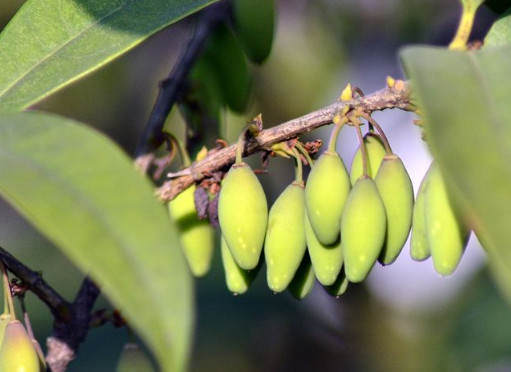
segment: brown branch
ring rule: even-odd
[[[248,140],[244,152],[244,157],[262,150],[267,150],[274,144],[297,137],[302,134],[331,123],[334,115],[342,110],[347,106],[359,109],[366,113],[370,113],[390,108],[397,108],[409,111],[413,110],[409,97],[409,87],[407,82],[397,81],[393,87],[383,89],[364,97],[360,97],[351,101],[338,102],[326,107],[260,132],[257,137]],[[161,201],[168,202],[193,183],[199,181],[205,177],[233,163],[235,159],[236,145],[232,145],[220,150],[213,150],[202,160],[179,172],[169,175],[172,179],[164,183],[156,192]]]

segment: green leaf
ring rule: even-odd
[[[465,213],[465,217],[478,236],[488,253],[490,264],[504,292],[511,301],[511,230],[509,226],[511,215],[511,79],[509,73],[509,62],[511,58],[511,46],[468,52],[455,51],[428,47],[414,47],[405,49],[401,54],[407,73],[411,79],[414,99],[423,114],[427,141],[447,183],[452,195]]]
[[[484,43],[485,47],[488,46],[496,46],[508,44],[511,44],[511,9],[509,9],[494,23],[485,38]]]
[[[0,35],[0,65],[2,69],[0,76],[0,112],[8,112],[19,111],[38,101],[51,93],[107,63],[121,54],[134,47],[152,34],[216,0],[45,0],[30,0],[22,7]]]
[[[192,282],[180,249],[176,229],[169,219],[165,209],[154,197],[151,183],[137,172],[129,158],[115,144],[99,133],[71,120],[39,113],[0,114],[0,193],[74,262],[84,272],[90,274],[115,306],[119,308],[132,326],[154,352],[164,371],[185,371],[189,354],[193,317]]]

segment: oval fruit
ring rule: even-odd
[[[5,330],[4,337],[0,350],[0,371],[19,372],[39,372],[39,359],[30,339],[24,327],[20,321],[16,320],[12,320],[7,325]]]
[[[221,253],[222,263],[225,275],[225,280],[228,290],[235,295],[239,295],[245,293],[256,276],[261,266],[260,264],[254,269],[249,271],[241,269],[235,261],[227,244],[223,236],[221,238]]]
[[[435,270],[442,276],[447,276],[453,273],[460,261],[464,251],[468,238],[469,231],[462,225],[459,215],[450,199],[443,179],[439,168],[435,164],[430,168],[429,184],[426,196],[426,206],[425,213],[427,238]]]
[[[146,353],[142,350],[140,346],[134,343],[128,343],[124,345],[119,361],[117,365],[116,372],[154,372],[155,370],[151,362]]]
[[[344,270],[341,270],[336,280],[333,284],[328,286],[324,286],[325,289],[328,294],[337,298],[338,298],[343,295],[346,291],[349,283],[348,279],[346,277]]]
[[[214,233],[213,229],[207,220],[199,220],[195,206],[194,195],[196,187],[192,185],[181,193],[173,200],[168,203],[170,216],[177,226],[180,237],[182,249],[192,272],[196,277],[202,277],[209,271],[211,264],[214,248]]]
[[[258,179],[246,163],[239,163],[232,166],[223,181],[219,197],[218,213],[220,228],[235,260],[240,267],[246,270],[254,269],[258,264],[265,238],[268,220],[267,200],[263,189]]]
[[[385,207],[387,222],[385,241],[378,261],[384,265],[389,265],[395,261],[402,249],[407,239],[411,229],[414,199],[413,186],[408,173],[403,163],[399,157],[394,154],[385,156],[379,168],[375,178],[375,182],[379,193]]]
[[[429,177],[432,166],[431,164],[430,167],[426,173],[421,183],[417,193],[416,200],[413,211],[412,224],[412,229],[410,243],[410,255],[413,260],[418,261],[423,261],[427,259],[431,256],[426,231],[426,218],[425,214],[426,204],[426,197],[429,186]]]
[[[302,260],[306,250],[306,246],[303,214],[305,207],[303,182],[299,182],[295,181],[288,186],[277,199],[270,210],[269,216],[268,227],[264,248],[265,259],[267,266],[267,279],[268,287],[273,291],[277,293],[285,290],[293,278]]]
[[[341,221],[341,229],[342,243],[344,251],[344,263],[346,276],[350,282],[361,282],[366,278],[377,259],[381,251],[384,242],[386,230],[386,214],[383,202],[379,194],[374,180],[368,177],[361,177],[355,184],[347,200]]]
[[[274,0],[237,0],[233,2],[234,28],[235,32],[243,47],[248,58],[254,62],[260,64],[267,58],[271,51],[274,36],[275,8]]]
[[[335,152],[325,151],[317,160],[309,175],[305,189],[305,199],[308,216],[312,227],[316,236],[321,243],[327,245],[333,244],[339,239],[339,225],[344,206],[351,187],[348,174],[343,162],[339,155]]]
[[[313,230],[306,212],[304,214],[307,249],[309,254],[316,277],[321,284],[327,286],[334,283],[342,267],[343,261],[343,256],[340,237],[333,245],[323,245],[317,238]]]
[[[363,139],[367,152],[368,158],[367,160],[368,176],[374,179],[386,153],[385,147],[379,135],[373,132],[367,132]],[[363,174],[362,152],[360,146],[355,153],[351,164],[350,173],[350,179],[352,186]]]
[[[304,299],[312,290],[314,286],[315,282],[315,276],[314,272],[309,255],[305,252],[303,259],[290,284],[289,285],[288,289],[291,294],[295,299],[300,300]]]

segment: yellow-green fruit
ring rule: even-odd
[[[429,258],[431,254],[430,255],[429,245],[426,232],[426,217],[425,213],[426,207],[426,196],[428,191],[431,166],[430,166],[420,185],[419,189],[417,193],[416,200],[413,211],[412,225],[412,229],[410,243],[410,255],[413,260],[418,261],[423,261]]]
[[[199,220],[195,206],[194,196],[195,190],[195,185],[192,185],[180,194],[168,204],[171,219],[176,223],[180,237],[182,249],[192,272],[196,277],[201,277],[208,273],[210,268],[214,249],[214,233],[213,229],[207,220]]]
[[[2,314],[0,314],[0,347],[2,344],[2,342],[6,327],[10,320],[10,314],[6,313]]]
[[[336,280],[332,285],[328,286],[324,286],[324,287],[328,294],[337,298],[338,298],[343,295],[346,291],[349,283],[348,279],[346,277],[344,270],[341,270]]]
[[[385,241],[378,261],[384,265],[392,264],[395,261],[402,249],[407,239],[411,229],[414,199],[413,186],[408,173],[403,163],[399,157],[394,154],[390,155],[386,155],[378,170],[375,179],[376,186],[384,204],[387,218],[387,225]]]
[[[268,210],[266,197],[260,182],[246,162],[233,165],[223,180],[222,187],[219,198],[218,213],[220,228],[235,260],[240,267],[246,270],[254,269],[258,264],[265,238],[268,220]]]
[[[372,132],[370,132],[365,135],[363,140],[366,148],[368,157],[367,162],[367,168],[369,177],[374,179],[386,153],[384,145],[379,135]],[[355,153],[352,162],[350,172],[350,179],[352,186],[363,174],[362,152],[360,146]]]
[[[235,32],[239,39],[248,57],[255,63],[261,63],[267,58],[271,51],[274,33],[275,5],[273,0],[235,0],[233,4],[234,24]]]
[[[344,257],[344,265],[346,276],[350,282],[361,282],[366,278],[377,259],[381,251],[384,242],[386,230],[386,215],[384,205],[373,179],[366,177],[362,177],[355,184],[347,200],[341,221],[341,232]]]
[[[306,252],[299,267],[294,276],[293,279],[289,285],[288,289],[291,294],[295,299],[300,300],[304,299],[312,290],[314,286],[315,282],[315,276],[314,272],[309,255]]]
[[[468,235],[468,231],[461,223],[460,218],[448,195],[440,170],[435,164],[430,168],[429,184],[426,196],[426,206],[425,213],[427,238],[435,270],[442,276],[447,276],[453,273],[462,257],[467,241]]]
[[[140,348],[140,346],[134,343],[129,343],[124,345],[120,358],[117,365],[116,372],[156,372],[149,358],[145,352]]]
[[[307,212],[310,222],[316,236],[321,243],[327,245],[335,244],[339,237],[339,225],[344,206],[351,187],[348,174],[343,162],[339,155],[335,152],[325,151],[317,160],[309,175],[305,191],[305,196]]]
[[[276,293],[284,291],[292,280],[303,258],[306,248],[304,221],[303,215],[305,207],[304,198],[304,187],[302,182],[295,181],[285,189],[275,202],[270,211],[269,215],[268,228],[264,245],[265,260],[267,265],[267,283],[269,288]]]
[[[340,237],[333,245],[325,245],[320,242],[315,235],[306,212],[304,214],[306,240],[308,251],[316,277],[321,284],[327,286],[334,283],[342,267],[343,261],[343,256]]]
[[[25,329],[21,322],[17,320],[13,320],[8,323],[6,327],[3,341],[0,350],[0,371],[4,372],[39,372],[39,362],[37,354]]]
[[[227,244],[222,235],[221,240],[221,254],[227,288],[231,292],[235,295],[239,295],[245,293],[255,278],[261,265],[259,265],[254,269],[249,271],[241,269],[235,261]]]

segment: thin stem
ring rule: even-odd
[[[335,125],[333,129],[332,130],[329,140],[327,151],[332,152],[336,152],[336,145],[339,133],[341,129],[346,122],[347,121],[345,117],[343,117],[343,119],[337,123]]]
[[[243,162],[243,153],[246,141],[245,139],[246,137],[247,131],[252,131],[254,124],[250,123],[244,127],[239,136],[237,141],[236,156],[235,164],[242,164]]]
[[[177,148],[178,153],[179,152],[183,167],[189,167],[191,164],[191,160],[187,150],[186,149],[182,141],[181,141],[175,136],[171,133],[167,133],[170,139],[173,146],[173,147]]]
[[[466,46],[469,40],[470,35],[472,30],[476,12],[478,7],[473,7],[463,2],[462,3],[462,12],[459,24],[455,35],[452,41],[449,45],[449,49],[460,50],[466,50]]]
[[[295,169],[295,181],[298,182],[302,183],[303,181],[303,170],[302,163],[299,152],[296,148],[293,148],[292,151],[296,162]]]
[[[361,124],[358,118],[354,117],[351,120],[355,127],[361,151],[362,156],[363,172],[363,177],[368,177],[368,170],[367,157],[368,159],[367,151],[363,138],[362,132],[360,126]]]
[[[312,168],[314,164],[312,158],[311,158],[309,153],[302,144],[298,141],[297,142],[295,145],[295,146],[304,156],[307,161],[308,165]]]
[[[387,155],[389,155],[393,154],[393,152],[389,142],[383,130],[379,124],[369,115],[365,113],[361,112],[360,114],[364,119],[368,121],[370,125],[374,127],[378,132],[384,144],[386,151]]]
[[[2,260],[0,258],[0,270],[2,274],[4,289],[4,298],[6,299],[8,310],[9,308],[9,313],[11,316],[11,321],[16,319],[15,309],[12,297],[9,281],[8,274],[5,266]]]

